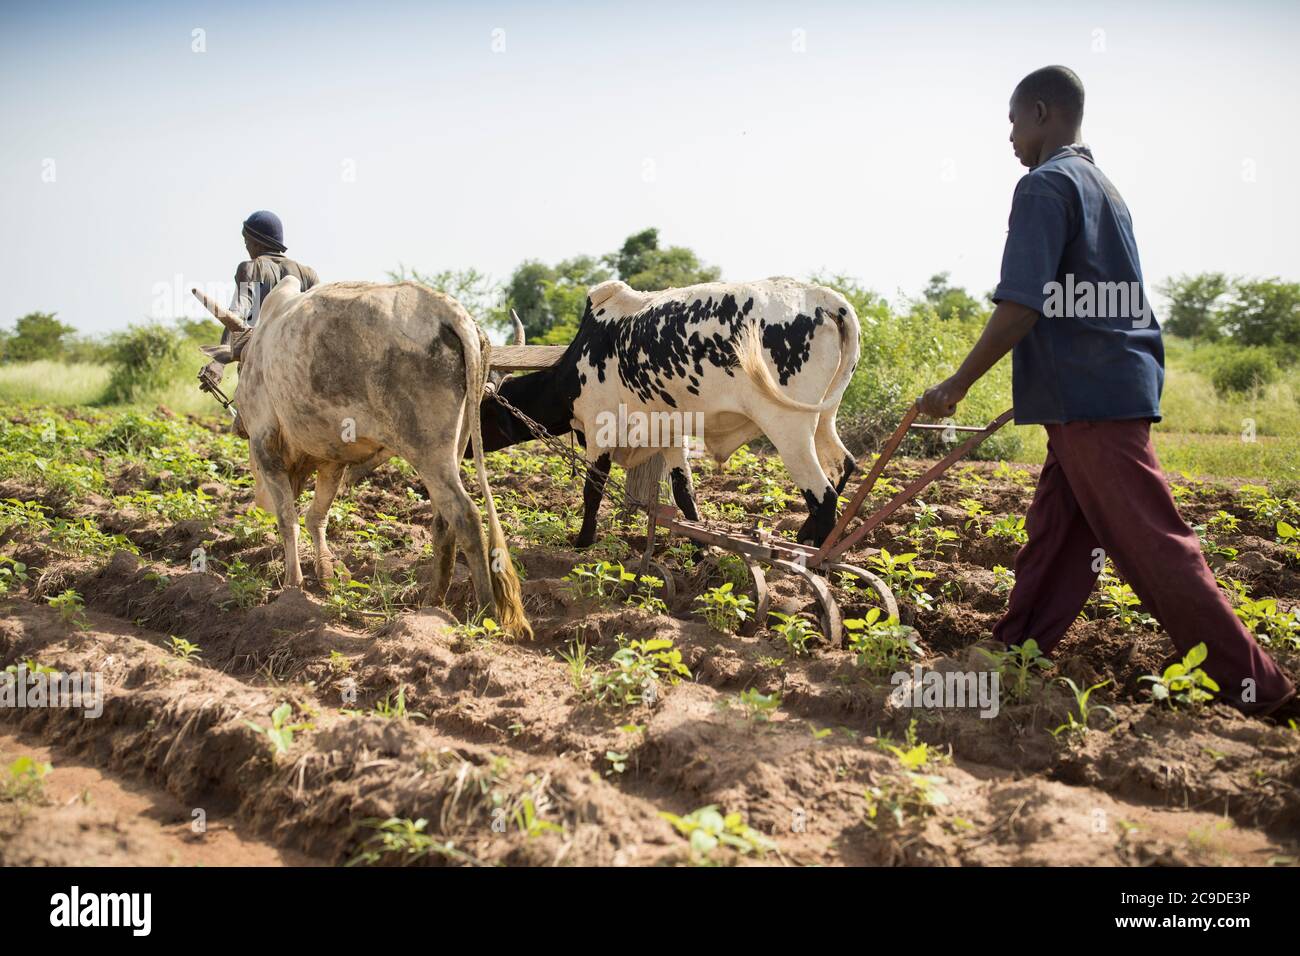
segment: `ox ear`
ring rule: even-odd
[[[221,306],[197,288],[192,288],[192,293],[214,317],[218,319],[232,334],[245,331],[249,328],[243,319]]]

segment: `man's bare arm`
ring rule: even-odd
[[[921,413],[934,418],[945,418],[955,413],[956,405],[965,397],[971,386],[1031,331],[1039,315],[1035,310],[1005,299],[996,306],[979,339],[959,368],[950,378],[926,391],[919,401]]]

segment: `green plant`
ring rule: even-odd
[[[780,694],[763,694],[754,688],[749,688],[738,695],[737,700],[741,707],[746,719],[752,723],[768,723],[779,708],[781,703]]]
[[[49,762],[40,762],[29,756],[20,756],[7,766],[7,778],[0,782],[0,799],[11,802],[30,801],[37,801],[43,798],[44,779],[53,769]]]
[[[1221,688],[1199,667],[1208,657],[1207,645],[1203,642],[1191,648],[1181,661],[1170,664],[1161,675],[1147,675],[1140,677],[1139,681],[1152,683],[1150,690],[1153,700],[1167,702],[1171,705],[1178,703],[1194,707],[1212,699]]]
[[[907,750],[889,744],[886,749],[894,755],[900,766],[900,770],[884,776],[865,791],[867,826],[877,828],[883,813],[898,828],[904,827],[907,818],[931,815],[950,801],[938,786],[946,781],[940,776],[922,772],[930,767],[932,760],[929,745],[924,743],[911,743],[914,733],[914,723],[909,728],[909,746]]]
[[[660,638],[624,643],[621,634],[619,638],[620,647],[610,658],[611,670],[594,674],[590,681],[590,691],[598,703],[626,706],[658,698],[658,680],[662,677],[675,684],[680,677],[690,677],[690,671],[682,661],[681,652],[674,647],[670,639]]]
[[[701,606],[699,612],[711,627],[724,633],[734,633],[754,612],[754,602],[748,595],[735,593],[733,582],[729,581],[721,585],[709,589],[695,598],[695,603]]]
[[[407,710],[404,685],[399,687],[394,701],[389,694],[376,705],[372,714],[390,720],[427,719],[423,713]]]
[[[1279,611],[1276,599],[1272,598],[1253,599],[1243,596],[1235,605],[1234,611],[1244,624],[1262,643],[1270,645],[1279,642],[1294,649],[1300,649],[1300,607],[1288,612]]]
[[[1041,652],[1035,639],[1030,638],[1017,645],[1013,644],[1003,651],[996,651],[981,647],[976,649],[996,668],[1001,686],[1006,697],[1015,702],[1023,701],[1031,694],[1035,671],[1051,669],[1052,664]]]
[[[918,555],[914,553],[893,554],[883,547],[878,554],[869,558],[868,563],[877,574],[882,577],[896,594],[910,600],[919,608],[927,609],[933,605],[933,598],[923,587],[921,582],[935,577],[935,573],[916,568],[914,562]]]
[[[292,743],[296,732],[311,729],[314,725],[309,722],[287,723],[293,712],[293,705],[285,701],[271,713],[271,727],[264,727],[251,721],[245,720],[245,724],[258,733],[266,736],[271,743],[277,755],[286,754]]]
[[[73,626],[80,630],[85,629],[90,625],[84,611],[84,600],[79,593],[71,589],[66,589],[58,595],[47,599],[48,605],[57,610],[61,620],[66,625]]]
[[[698,865],[717,865],[713,855],[719,847],[728,847],[743,855],[755,854],[762,856],[777,846],[773,841],[745,824],[743,816],[738,813],[723,814],[713,805],[709,805],[682,817],[668,812],[660,812],[659,816],[667,821],[689,841],[692,864]]]
[[[27,565],[8,556],[0,555],[0,595],[8,594],[28,580]]]
[[[848,633],[848,647],[855,655],[855,663],[875,675],[892,673],[907,664],[915,657],[920,656],[922,652],[917,640],[917,632],[912,628],[901,624],[893,616],[881,621],[883,612],[878,608],[871,608],[864,618],[845,619],[843,625]]]
[[[620,562],[602,561],[576,565],[564,579],[576,593],[585,597],[610,597],[626,584],[636,580],[636,575],[632,572],[627,571]]]
[[[1026,543],[1029,535],[1025,529],[1025,517],[1015,515],[1005,515],[993,522],[984,532],[984,536],[1010,541],[1019,545]]]
[[[461,861],[471,861],[467,855],[455,849],[454,844],[450,842],[441,843],[426,833],[427,820],[423,818],[413,821],[408,818],[391,817],[385,820],[369,819],[361,821],[362,826],[373,828],[376,832],[367,840],[358,853],[345,865],[372,865],[394,857],[400,866],[409,865],[433,853]]]
[[[665,601],[654,592],[663,589],[665,582],[659,577],[643,574],[636,577],[637,588],[626,597],[625,603],[630,606],[635,607],[652,614],[667,614],[669,609]]]
[[[805,617],[797,614],[789,615],[777,612],[769,612],[769,617],[779,622],[770,629],[784,640],[794,655],[808,655],[807,643],[814,638],[820,640],[824,638]]]
[[[1015,582],[1015,575],[1014,571],[1002,565],[998,564],[993,567],[992,571],[994,579],[994,590],[1000,593],[1008,593],[1013,589]]]
[[[227,586],[232,596],[232,603],[241,608],[248,608],[261,604],[269,584],[258,571],[239,558],[234,558],[224,564],[224,568]]]
[[[978,527],[982,526],[984,519],[990,516],[991,512],[979,500],[972,498],[966,498],[959,501],[959,505],[963,508],[966,519],[964,527],[969,530],[973,527]]]
[[[198,661],[201,657],[201,649],[198,645],[187,640],[176,636],[170,636],[169,641],[169,651],[175,656],[184,661]]]
[[[1089,721],[1092,714],[1099,713],[1105,714],[1114,719],[1116,714],[1112,708],[1102,705],[1094,706],[1089,703],[1090,696],[1095,691],[1111,683],[1109,679],[1082,690],[1071,678],[1063,676],[1057,679],[1069,688],[1074,697],[1079,716],[1077,720],[1073,712],[1067,713],[1067,722],[1050,731],[1053,736],[1058,736],[1063,732],[1082,736],[1090,730]]]
[[[570,643],[568,651],[560,651],[559,656],[567,664],[570,682],[574,689],[581,693],[586,691],[590,682],[592,667],[589,657],[587,644],[579,640],[575,640]]]
[[[1129,585],[1111,574],[1108,563],[1100,575],[1101,586],[1095,600],[1101,616],[1117,619],[1123,628],[1128,629],[1140,626],[1145,627],[1155,626],[1156,622],[1152,616],[1138,609],[1142,602]]]

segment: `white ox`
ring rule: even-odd
[[[576,544],[585,547],[594,541],[597,512],[611,461],[630,469],[658,452],[664,453],[677,506],[689,520],[698,519],[683,432],[693,434],[719,462],[759,434],[769,437],[808,504],[809,516],[799,532],[798,540],[820,545],[834,525],[839,494],[855,466],[852,458],[837,435],[835,415],[859,359],[859,321],[849,301],[831,289],[783,278],[744,283],[712,283],[651,293],[638,292],[616,279],[593,286],[576,336],[555,367],[505,380],[499,394],[554,435],[576,430],[585,446],[589,467],[584,493],[584,520]],[[488,451],[534,437],[513,414],[489,397],[481,416]]]
[[[427,599],[434,604],[444,601],[459,541],[465,550],[476,599],[506,630],[521,636],[532,636],[487,480],[478,412],[490,361],[490,343],[468,313],[452,297],[412,282],[384,285],[354,282],[318,286],[304,294],[296,277],[282,279],[262,303],[258,322],[249,334],[240,319],[196,292],[217,318],[243,338],[239,384],[234,397],[248,435],[257,504],[274,514],[285,546],[286,585],[301,586],[296,501],[304,482],[315,472],[315,493],[305,518],[315,551],[317,574],[323,582],[333,576],[333,558],[326,541],[327,516],[345,468],[383,453],[402,455],[418,473],[436,510],[433,572]],[[480,491],[487,506],[488,542],[479,513],[462,482],[459,463],[471,439]]]

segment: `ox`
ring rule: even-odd
[[[257,504],[275,515],[285,548],[286,585],[301,587],[296,500],[306,480],[315,472],[315,494],[305,517],[321,581],[333,576],[333,559],[325,535],[329,509],[346,467],[382,454],[401,454],[418,473],[435,508],[433,573],[426,600],[442,604],[452,575],[458,541],[464,547],[477,602],[509,632],[530,637],[519,587],[487,481],[479,409],[490,361],[490,343],[468,313],[450,296],[409,281],[391,285],[352,282],[323,285],[303,293],[296,277],[283,278],[263,302],[258,322],[250,332],[238,317],[195,292],[213,314],[235,333],[241,348],[241,373],[235,397],[248,436]],[[487,516],[487,543],[480,514],[462,482],[459,463],[470,440]]]
[[[770,439],[808,504],[809,516],[798,533],[798,540],[820,545],[834,526],[839,494],[854,469],[853,459],[836,434],[835,415],[859,358],[859,321],[851,305],[834,290],[781,278],[748,283],[713,283],[643,294],[614,279],[591,288],[577,334],[555,366],[503,381],[499,394],[555,436],[573,430],[585,447],[588,464],[582,527],[574,544],[582,548],[594,542],[597,514],[611,462],[629,469],[661,452],[669,469],[675,503],[688,520],[698,520],[688,459],[687,435],[699,440],[718,461],[723,461],[745,442],[764,434]],[[481,413],[484,438],[489,451],[534,437],[517,417],[489,397]],[[636,423],[637,436],[623,423]]]

